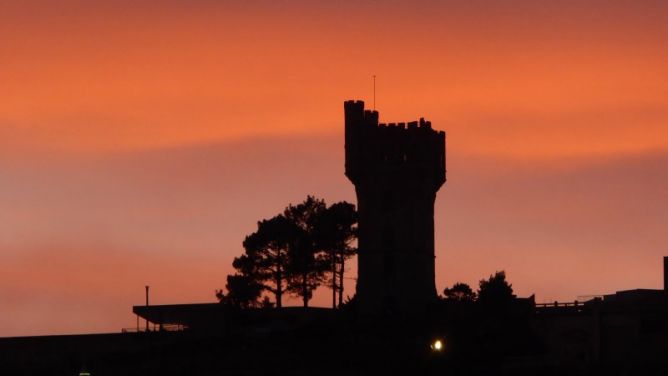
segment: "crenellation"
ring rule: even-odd
[[[444,137],[445,133],[432,130],[430,122],[421,117],[419,121],[405,122],[378,123],[378,112],[366,110],[359,107],[359,102],[353,102],[354,106],[348,111],[354,111],[351,116],[345,117],[353,122],[346,124],[347,134],[347,166],[355,166],[356,168],[347,169],[347,173],[352,180],[356,178],[350,175],[357,175],[364,172],[378,169],[404,167],[403,175],[417,176],[431,170],[428,166],[438,169],[443,167],[442,158],[438,156],[444,154],[444,145],[438,140]],[[444,176],[435,183],[441,185],[444,180]],[[361,112],[362,118],[358,117]],[[361,128],[366,131],[360,132]]]
[[[364,112],[364,119],[365,125],[373,127],[376,127],[378,124],[378,111],[366,110]]]

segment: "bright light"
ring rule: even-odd
[[[441,351],[443,348],[443,342],[439,339],[437,339],[432,342],[431,346],[430,346],[432,350],[437,351]]]

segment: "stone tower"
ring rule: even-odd
[[[355,186],[359,216],[357,297],[361,312],[368,314],[407,313],[421,310],[427,303],[435,299],[434,206],[436,193],[445,181],[445,132],[432,130],[430,122],[422,119],[418,122],[378,124],[378,111],[364,110],[364,101],[350,101],[344,102],[345,118],[345,174]]]

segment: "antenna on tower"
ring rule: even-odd
[[[375,112],[376,108],[376,75],[373,75],[373,109]]]

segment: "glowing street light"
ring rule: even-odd
[[[434,351],[439,352],[443,350],[444,344],[440,339],[436,339],[431,343],[430,348]]]

